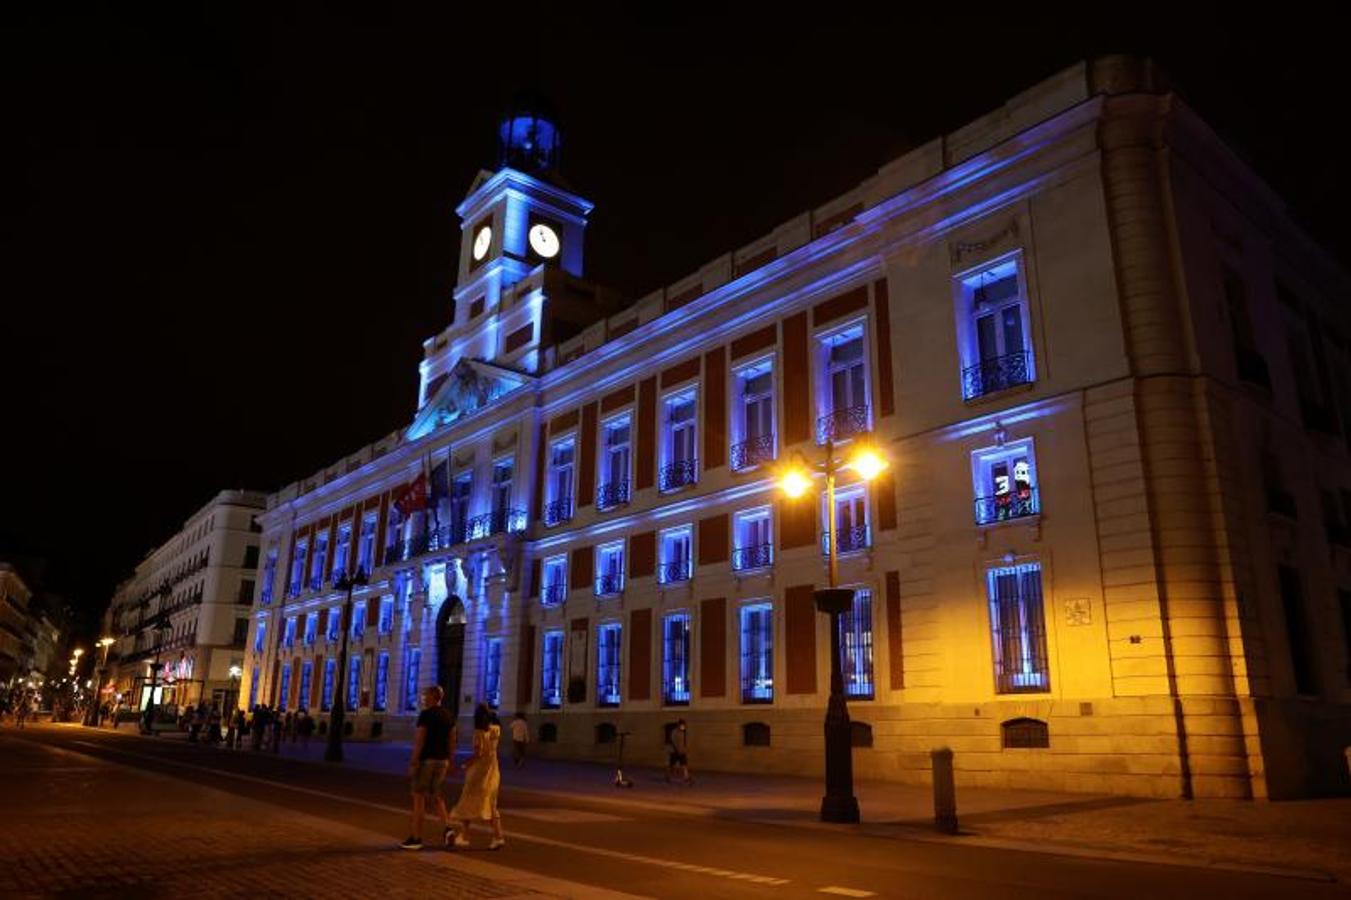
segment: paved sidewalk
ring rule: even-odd
[[[958,803],[962,834],[949,839],[932,830],[932,799],[929,787],[862,780],[855,785],[863,820],[859,830],[872,835],[961,842],[1045,852],[1190,865],[1277,871],[1305,877],[1329,877],[1351,884],[1351,798],[1282,802],[1205,800],[1159,800],[1050,792],[958,787]],[[592,763],[532,758],[519,770],[503,758],[503,785],[509,789],[536,791],[607,804],[653,806],[694,815],[718,815],[782,825],[825,828],[817,819],[822,786],[816,780],[774,775],[699,773],[693,787],[665,784],[663,770],[626,766],[626,775],[636,783],[632,791],[613,787],[613,767]],[[389,773],[405,772],[410,751],[407,742],[349,742],[344,744],[345,766]],[[325,744],[316,738],[308,747],[287,743],[281,755],[321,762]]]

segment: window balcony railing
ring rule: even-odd
[[[690,562],[686,560],[679,560],[671,562],[663,563],[657,567],[657,576],[660,584],[669,584],[683,582],[690,580]]]
[[[995,496],[976,498],[975,503],[975,518],[977,524],[982,525],[1032,516],[1039,513],[1039,500],[1037,488],[1029,488],[1023,490]]]
[[[596,495],[596,507],[603,511],[630,503],[630,482],[625,479],[604,484],[598,488]]]
[[[622,592],[624,582],[622,574],[605,574],[600,576],[595,581],[594,590],[595,596],[611,596],[616,595]]]
[[[555,525],[572,519],[573,515],[572,497],[564,497],[545,504],[542,511],[544,523],[549,526]]]
[[[964,369],[962,373],[963,398],[968,400],[1016,386],[1031,383],[1030,353],[1025,350],[985,360]]]
[[[771,566],[773,559],[772,544],[763,544],[754,546],[740,547],[733,550],[731,560],[733,571],[746,571],[765,568]]]
[[[566,600],[568,589],[566,584],[559,583],[544,586],[541,592],[541,602],[545,605],[551,606],[560,604]]]
[[[428,545],[430,550],[443,550],[465,542],[467,538],[466,525],[461,523],[453,523],[445,525],[439,525],[429,530]]]
[[[527,517],[525,511],[514,509],[500,509],[468,519],[466,529],[469,539],[475,540],[498,534],[510,533],[524,530]]]
[[[773,461],[775,457],[775,435],[771,433],[751,438],[732,446],[730,452],[731,467],[735,470],[746,470]]]
[[[837,547],[837,554],[844,554],[864,550],[871,546],[870,537],[870,530],[868,526],[864,525],[840,530],[839,543]],[[822,545],[824,554],[829,554],[831,535],[827,532],[823,536]]]
[[[817,420],[818,443],[835,442],[837,443],[870,431],[869,412],[869,404],[863,404],[835,410]]]
[[[677,461],[662,467],[659,471],[658,476],[659,490],[666,493],[697,483],[697,459],[691,459]]]

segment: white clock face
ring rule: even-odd
[[[479,229],[475,236],[472,249],[474,261],[479,261],[483,260],[490,248],[492,237],[492,230],[490,226],[485,226]]]
[[[560,249],[560,240],[552,227],[538,222],[530,228],[528,235],[530,245],[533,251],[541,257],[551,259],[557,255]]]

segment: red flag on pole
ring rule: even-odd
[[[401,515],[406,516],[413,512],[425,509],[427,505],[427,482],[425,474],[421,474],[407,485],[395,501],[395,506]]]

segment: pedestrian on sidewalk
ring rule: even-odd
[[[312,736],[315,730],[315,720],[308,713],[307,709],[302,708],[299,712],[296,727],[297,732],[299,736],[303,747],[308,748]]]
[[[213,703],[211,710],[208,716],[208,722],[207,743],[213,747],[221,743],[222,739],[222,711],[219,704]]]
[[[688,765],[688,735],[686,721],[682,717],[669,729],[667,738],[668,760],[668,768],[666,779],[669,783],[674,779],[678,779],[680,783],[687,785],[692,783]]]
[[[285,721],[280,708],[272,712],[271,725],[271,748],[274,753],[279,753],[281,746]]]
[[[229,715],[227,730],[225,739],[227,748],[232,749],[237,749],[239,739],[243,721],[243,711],[237,708]]]
[[[283,733],[290,743],[294,743],[295,737],[295,719],[294,715],[291,711],[287,711],[283,721]]]
[[[420,850],[423,845],[423,827],[427,801],[432,799],[443,826],[443,843],[448,842],[454,833],[442,792],[455,742],[455,724],[450,712],[442,705],[444,690],[433,684],[424,690],[422,696],[422,709],[417,720],[409,768],[412,803],[410,834],[400,845],[403,849]]]
[[[252,720],[250,725],[252,750],[260,752],[268,727],[268,710],[265,704],[259,704],[254,707]]]
[[[29,714],[29,708],[27,694],[21,693],[18,700],[16,710],[16,724],[18,729],[24,729],[26,720]]]
[[[453,846],[457,848],[468,848],[471,821],[489,821],[492,831],[492,838],[489,849],[496,850],[504,846],[505,842],[498,806],[498,796],[501,780],[498,753],[501,735],[500,723],[485,703],[481,703],[475,708],[473,755],[464,763],[465,783],[459,799],[450,816],[461,824],[454,837]]]
[[[530,731],[524,712],[517,712],[514,716],[511,725],[511,736],[513,747],[513,764],[515,768],[521,768],[524,764],[526,756],[527,746],[530,740]]]

